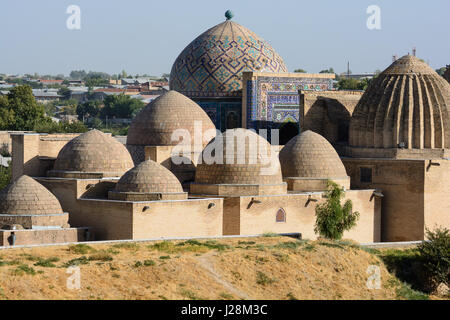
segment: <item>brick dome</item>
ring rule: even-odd
[[[201,125],[202,133],[210,129],[215,129],[214,124],[204,110],[196,103],[182,94],[175,91],[168,91],[149,103],[133,120],[128,131],[127,141],[127,145],[150,146],[176,146],[180,141],[171,141],[172,133],[177,129],[185,129],[191,134],[191,142],[194,143],[194,136],[195,122],[198,121]],[[201,145],[205,145],[210,141],[202,141]]]
[[[48,172],[48,176],[64,177],[69,178],[120,177],[125,172],[134,166],[131,156],[125,146],[114,138],[98,130],[95,129],[82,134],[68,142],[60,151],[54,165],[54,169]]]
[[[195,175],[195,184],[191,185],[191,193],[196,191],[200,185],[223,185],[246,186],[248,185],[259,186],[259,192],[267,194],[275,193],[279,194],[286,190],[286,186],[283,182],[278,158],[272,149],[270,143],[261,136],[250,130],[239,128],[227,130],[220,136],[211,141],[205,148],[202,153],[202,163],[197,164],[197,169]],[[220,154],[218,146],[223,147],[223,158]],[[261,187],[267,188],[267,191],[261,191]],[[211,159],[211,153],[215,160]],[[244,189],[239,192],[246,192]],[[214,152],[210,151],[215,148]]]
[[[40,215],[63,214],[63,211],[58,200],[49,190],[29,176],[23,175],[17,179],[0,191],[0,214],[15,215]]]
[[[124,196],[118,195],[124,193],[136,195],[138,193],[143,201],[143,195],[147,200],[151,200],[144,196],[149,194],[149,196],[158,194],[162,195],[169,194],[179,194],[182,198],[186,198],[186,194],[184,193],[180,182],[173,173],[163,166],[151,160],[146,160],[128,171],[122,176],[116,185],[114,191],[109,193],[109,199],[120,199],[125,200]],[[153,199],[161,199],[161,196],[154,196]],[[131,200],[129,196],[127,200]]]
[[[125,192],[141,192],[145,193],[154,192],[183,192],[181,184],[172,172],[161,165],[151,160],[148,160],[141,163],[132,169],[126,172],[121,178],[117,184],[115,190]]]
[[[355,108],[350,123],[350,145],[353,149],[366,148],[383,150],[403,146],[407,149],[417,149],[450,148],[450,84],[424,62],[414,56],[406,55],[393,63],[372,82]],[[371,156],[369,149],[365,156]]]
[[[331,144],[322,136],[312,131],[308,130],[301,133],[290,140],[282,149],[279,154],[282,173],[284,178],[291,177],[318,178],[324,179],[333,178],[341,178],[348,177],[345,168],[339,156]]]

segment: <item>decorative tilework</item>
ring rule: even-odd
[[[332,88],[332,80],[325,78],[306,78],[278,77],[265,77],[257,77],[254,81],[247,81],[246,85],[247,87],[247,128],[259,129],[258,123],[266,123],[265,127],[269,129],[272,128],[278,128],[282,123],[289,122],[299,122],[299,101],[298,90],[318,90],[316,91],[329,90]]]
[[[211,97],[240,97],[242,93],[242,71],[288,72],[282,59],[268,43],[246,28],[234,22],[227,20],[201,34],[184,49],[173,64],[170,76],[170,88],[192,98]]]

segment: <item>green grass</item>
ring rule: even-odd
[[[53,263],[56,262],[58,262],[60,259],[56,257],[52,257],[47,259],[39,258],[38,257],[38,261],[34,264],[34,266],[49,267],[55,267],[57,266]]]
[[[23,265],[19,265],[16,269],[13,270],[13,274],[16,275],[20,276],[26,274],[30,275],[34,275],[36,274],[36,270],[35,272],[34,268],[27,266],[29,265],[21,264]]]
[[[73,259],[67,262],[62,266],[67,267],[82,265],[87,264],[89,263],[89,259],[85,256],[81,256],[83,257]]]
[[[151,266],[157,265],[156,264],[156,262],[152,260],[144,260],[144,262],[143,263],[139,261],[136,262],[134,266],[134,267]]]
[[[151,260],[145,260],[144,262],[144,266],[154,266],[156,264],[155,261]]]
[[[263,272],[257,271],[256,279],[256,283],[263,286],[269,285],[275,282],[275,279],[270,278],[265,274]]]
[[[233,298],[234,297],[230,294],[223,292],[221,293],[220,293],[219,297],[226,300],[232,300]]]
[[[406,283],[402,282],[401,282],[399,286],[396,290],[396,294],[398,298],[409,300],[429,300],[429,296],[426,294],[417,290],[412,289],[410,285]]]
[[[262,234],[262,237],[278,237],[279,235],[275,233],[271,232],[266,232]]]
[[[290,300],[298,300],[290,291],[287,295],[287,298]]]
[[[186,289],[182,288],[180,294],[185,297],[189,299],[190,300],[202,300],[202,298],[201,298],[194,293],[193,291]]]
[[[95,249],[88,245],[84,244],[76,244],[78,245],[73,245],[69,247],[69,251],[72,253],[79,254],[86,254],[90,252],[94,252],[95,250]]]
[[[287,249],[294,250],[303,245],[303,243],[299,241],[291,241],[287,242],[281,242],[273,246],[273,248],[280,249]]]
[[[241,245],[253,245],[257,243],[254,241],[238,241],[238,244]]]
[[[289,256],[286,254],[279,252],[273,252],[272,254],[276,259],[277,261],[282,262],[287,262],[289,260]]]
[[[95,253],[90,256],[89,259],[91,261],[112,261],[113,259],[113,257],[107,252],[103,251],[101,252]]]
[[[134,242],[125,242],[123,243],[119,243],[112,246],[114,248],[121,249],[134,250],[136,251],[140,249],[140,245]]]
[[[192,252],[205,251],[211,249],[221,251],[231,248],[230,246],[223,244],[213,240],[210,240],[202,242],[198,241],[198,240],[193,239],[174,244],[176,243],[169,241],[164,241],[153,244],[148,246],[149,249],[167,253]]]

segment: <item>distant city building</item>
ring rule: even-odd
[[[53,101],[58,100],[63,97],[62,96],[58,94],[58,90],[56,89],[32,89],[33,94],[37,102],[42,103],[47,103]]]

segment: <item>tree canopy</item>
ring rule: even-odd
[[[352,78],[340,78],[340,79],[337,86],[339,90],[366,90],[371,81],[371,79],[363,79],[359,80]]]
[[[127,95],[123,94],[107,96],[104,101],[104,106],[100,112],[100,116],[103,118],[107,117],[112,118],[112,117],[123,118],[132,118],[144,107],[144,103],[140,100],[134,99]]]
[[[18,86],[11,89],[8,95],[0,97],[0,129],[5,130],[33,130],[37,123],[46,119],[44,107],[36,102],[32,92],[31,87],[27,85]]]

